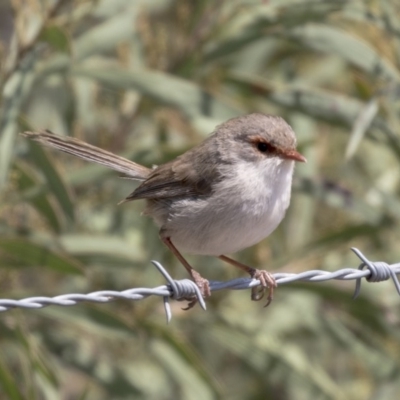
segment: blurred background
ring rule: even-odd
[[[234,256],[240,261],[273,271],[298,272],[314,269],[334,270],[360,265],[350,246],[359,247],[369,259],[400,263],[400,201],[399,197],[400,163],[400,3],[395,0],[269,0],[146,0],[0,0],[0,197],[0,297],[9,298],[159,286],[165,282],[149,261],[159,259],[175,279],[186,278],[186,273],[158,239],[157,229],[149,218],[139,216],[145,205],[140,201],[117,206],[118,202],[133,190],[135,184],[100,166],[91,165],[69,156],[44,149],[17,135],[25,129],[48,128],[59,134],[74,136],[149,166],[166,162],[201,141],[220,123],[233,116],[256,112],[282,115],[297,132],[299,149],[309,161],[296,167],[292,204],[283,223],[267,240]],[[363,285],[359,299],[351,300],[355,282],[331,281],[324,283],[298,283],[279,287],[270,308],[250,301],[249,291],[213,293],[206,312],[197,307],[187,312],[180,310],[186,304],[173,302],[173,321],[167,326],[161,299],[153,297],[141,302],[118,301],[108,304],[81,304],[70,308],[50,307],[40,310],[14,310],[0,315],[0,398],[9,399],[376,399],[395,399],[400,391],[400,299],[392,282]],[[210,256],[187,258],[209,280],[227,280],[244,275]]]

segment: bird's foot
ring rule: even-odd
[[[268,290],[267,304],[263,307],[267,307],[271,302],[273,298],[274,290],[277,286],[276,281],[272,274],[265,270],[261,270],[253,268],[249,272],[251,277],[260,281],[260,286],[253,287],[251,293],[251,299],[254,301],[258,301],[262,299],[267,289]]]
[[[211,296],[211,292],[209,284],[209,281],[201,276],[198,272],[192,269],[190,272],[191,277],[194,282],[198,287],[202,296],[204,299]],[[197,297],[195,296],[189,298],[185,298],[183,299],[188,301],[188,303],[187,307],[183,308],[183,310],[188,310],[194,307],[198,301]]]

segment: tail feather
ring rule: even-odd
[[[82,141],[78,139],[69,137],[56,135],[47,130],[45,131],[25,132],[21,134],[48,147],[50,147],[78,157],[88,161],[100,164],[122,173],[133,179],[140,180],[145,180],[151,171],[150,169],[127,159]]]

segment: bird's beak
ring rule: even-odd
[[[285,152],[284,151],[283,158],[300,162],[307,162],[307,159],[301,154],[298,151],[294,150],[290,150]]]

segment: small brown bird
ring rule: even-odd
[[[261,282],[262,290],[252,289],[252,300],[260,300],[266,288],[270,288],[267,306],[271,301],[276,283],[272,275],[264,270],[259,270],[240,263],[224,255],[252,246],[268,236],[280,223],[290,202],[292,177],[295,161],[306,162],[305,158],[296,149],[296,137],[291,127],[280,117],[256,113],[231,119],[217,127],[211,135],[201,143],[172,161],[151,169],[74,138],[53,135],[50,131],[25,132],[24,135],[45,145],[113,169],[142,182],[123,202],[139,199],[147,199],[144,214],[151,216],[160,228],[160,238],[184,266],[205,297],[210,295],[209,282],[192,268],[180,252],[216,256],[224,261],[242,269]],[[188,309],[196,303],[192,299]]]

